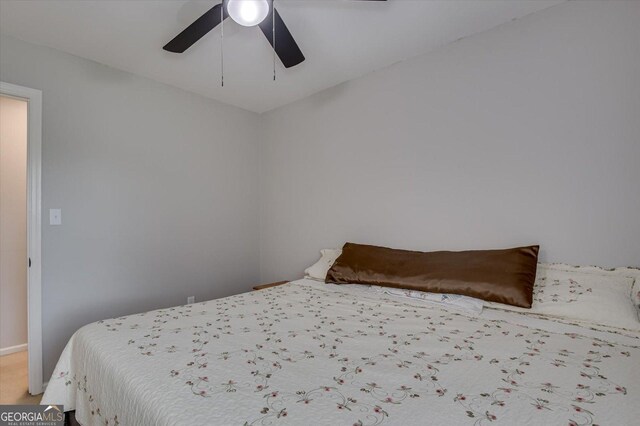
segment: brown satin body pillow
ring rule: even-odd
[[[345,243],[341,254],[327,273],[325,282],[340,284],[367,284],[437,293],[458,294],[490,301],[531,309],[539,246],[532,246],[498,250],[469,251],[455,252],[444,251],[434,252],[420,252],[394,249],[350,243]]]

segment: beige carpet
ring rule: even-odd
[[[24,351],[8,355],[0,356],[0,404],[38,405],[43,395],[31,396],[28,392],[28,365],[27,356],[28,352]]]

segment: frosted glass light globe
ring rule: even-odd
[[[241,25],[249,27],[250,26],[254,26],[260,24],[267,16],[269,12],[269,4],[267,0],[228,0],[227,9],[229,16],[236,22]]]

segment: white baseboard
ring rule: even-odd
[[[28,346],[25,342],[25,344],[17,345],[9,347],[4,348],[0,348],[0,356],[7,355],[19,352],[28,350]]]

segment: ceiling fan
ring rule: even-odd
[[[305,58],[298,45],[277,10],[273,6],[273,0],[224,0],[219,4],[215,5],[164,46],[163,49],[170,52],[181,53],[185,51],[229,16],[237,23],[244,26],[259,26],[265,36],[286,68],[290,68],[303,62]],[[360,0],[364,1],[387,1],[385,0]]]

